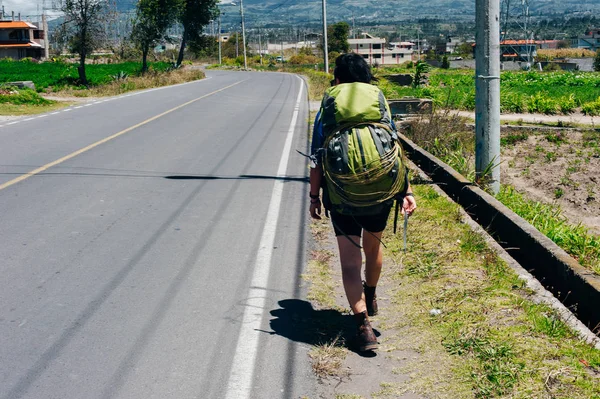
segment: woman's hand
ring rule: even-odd
[[[416,201],[414,197],[411,192],[411,195],[406,195],[403,200],[403,203],[401,211],[402,215],[406,214],[405,213],[409,216],[412,214],[417,207]]]
[[[321,220],[321,216],[320,216],[322,211],[321,207],[321,203],[320,199],[311,199],[310,208],[310,214],[313,219]]]

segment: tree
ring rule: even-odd
[[[88,82],[85,69],[85,64],[87,56],[100,46],[105,38],[104,22],[107,16],[106,9],[107,2],[100,0],[61,0],[59,8],[64,15],[64,21],[59,28],[64,37],[70,44],[71,50],[79,55],[79,63],[78,72],[80,84],[87,86]]]
[[[243,44],[242,35],[239,33],[235,33],[230,36],[226,42],[222,43],[222,53],[223,57],[233,58],[237,58],[241,54],[243,54],[243,50],[242,46]]]
[[[189,41],[188,43],[189,49],[196,57],[216,57],[218,53],[218,42],[216,41],[214,36],[201,35],[199,37]]]
[[[349,48],[348,39],[350,28],[349,24],[345,22],[339,22],[332,25],[329,25],[327,30],[328,38],[328,52],[332,52],[345,53],[349,52]]]
[[[178,20],[183,27],[183,33],[178,57],[176,65],[180,66],[183,60],[186,44],[190,41],[198,41],[202,35],[203,28],[213,19],[218,16],[219,11],[217,5],[217,0],[183,0],[179,11]]]
[[[430,66],[426,62],[419,60],[416,64],[415,69],[415,73],[413,78],[412,87],[417,88],[425,84],[427,78],[426,73],[430,71]]]
[[[442,57],[441,66],[439,66],[443,69],[449,69],[450,67],[450,65],[449,60],[447,55],[445,55]]]
[[[461,57],[465,58],[469,58],[473,56],[473,47],[471,43],[467,43],[465,42],[457,46],[456,51]]]
[[[593,68],[594,66],[594,71],[599,72],[600,72],[600,49],[598,49],[595,56],[594,61]]]
[[[158,41],[166,37],[167,30],[176,20],[178,10],[179,0],[139,0],[136,7],[136,13],[131,35],[132,39],[142,52],[142,72],[146,72],[148,68],[147,65],[147,57],[150,49],[156,45]]]

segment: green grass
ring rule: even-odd
[[[21,90],[13,89],[0,89],[0,104],[28,105],[34,105],[41,106],[50,105],[55,103],[42,97],[34,91],[30,89],[19,89]]]
[[[73,64],[60,62],[33,62],[28,60],[16,61],[5,59],[0,60],[0,83],[28,80],[34,82],[37,91],[56,91],[66,87],[78,87],[78,79],[77,64]],[[92,64],[86,65],[86,73],[90,86],[100,86],[111,82],[122,73],[132,76],[138,76],[141,69],[141,63],[133,62],[123,62],[125,63],[107,64]],[[157,71],[167,71],[171,64],[164,62],[150,63],[150,69]]]
[[[501,137],[500,141],[502,146],[509,146],[527,140],[529,136],[527,133],[521,133],[523,132],[519,133],[514,133],[507,135]]]
[[[500,201],[529,222],[540,231],[577,260],[582,265],[590,269],[600,276],[600,238],[590,233],[587,228],[580,224],[576,225],[571,225],[563,215],[559,207],[530,200],[509,186],[504,186],[496,197]]]
[[[522,113],[569,114],[579,107],[583,107],[583,112],[593,115],[598,115],[600,111],[598,100],[600,96],[600,74],[588,72],[536,72],[506,71],[501,73],[501,112]],[[421,88],[402,87],[391,84],[385,78],[388,74],[401,73],[414,74],[414,69],[390,68],[379,68],[377,72],[378,77],[382,77],[380,85],[388,98],[399,98],[405,96],[431,98],[436,105],[458,109],[473,110],[475,106],[475,77],[473,71],[463,70],[454,70],[432,69],[429,74],[429,85]]]
[[[503,187],[497,198],[505,205],[526,220],[577,260],[583,266],[600,275],[600,237],[593,235],[582,224],[576,225],[570,224],[557,206],[544,204],[530,200],[510,187]],[[474,154],[474,138],[472,132],[464,127],[464,123],[455,117],[433,114],[420,121],[413,122],[406,133],[413,141],[444,162],[471,181],[475,181]],[[565,135],[561,133],[550,133],[545,136],[546,140],[558,146],[567,142]],[[527,138],[527,134],[513,134],[502,139],[503,145],[511,145]],[[578,171],[580,167],[579,161],[569,165],[561,182],[567,186],[571,183],[568,174]],[[597,133],[591,132],[586,136],[586,142],[592,150],[597,149],[599,139]],[[557,152],[549,151],[544,154],[544,161],[550,163],[557,160]],[[555,197],[560,197],[565,193],[556,190]]]
[[[396,337],[385,340],[388,346],[402,351],[411,350],[418,353],[413,362],[403,367],[401,371],[412,376],[404,390],[422,393],[428,397],[459,399],[468,398],[541,398],[580,399],[599,398],[600,391],[600,352],[581,341],[549,306],[532,302],[525,284],[487,245],[484,239],[458,220],[458,206],[437,194],[432,188],[415,184],[414,188],[419,206],[409,225],[409,249],[404,253],[401,235],[394,236],[388,231],[384,237],[388,249],[386,255],[394,258],[386,263],[399,265],[391,273],[393,292],[387,294],[392,296],[393,307],[388,310],[384,326],[398,332]],[[429,264],[434,258],[436,265],[436,274],[414,272],[414,265]],[[429,310],[435,308],[442,312],[433,317]]]
[[[38,114],[52,111],[66,107],[73,103],[67,102],[56,102],[49,105],[29,105],[25,104],[19,105],[3,103],[0,103],[0,115],[9,115],[14,116],[27,115]]]
[[[55,101],[48,100],[42,97],[34,91],[30,89],[23,89],[19,90],[10,88],[12,89],[0,89],[0,115],[25,115],[43,113],[70,105],[70,103],[58,103]]]

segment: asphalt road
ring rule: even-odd
[[[307,151],[308,107],[303,80],[290,74],[237,72],[210,72],[206,80],[79,105],[55,113],[0,123],[0,398],[293,398],[314,395],[315,385],[306,354],[308,347],[291,329],[289,309],[304,302],[300,276],[306,260],[307,176],[306,162],[295,150]]]

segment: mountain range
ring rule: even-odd
[[[475,20],[475,0],[430,0],[425,2],[409,0],[330,0],[326,2],[328,22],[335,22],[343,20],[357,25],[394,23],[427,18],[444,20],[449,23],[471,21]],[[273,25],[314,25],[320,23],[322,12],[322,0],[243,0],[244,9],[247,24],[264,26]],[[529,7],[529,13],[532,18],[565,16],[565,17],[600,13],[600,0],[527,0]],[[239,0],[222,1],[219,6],[222,11],[224,20],[236,20],[239,16]],[[504,11],[507,4],[511,4],[509,14],[511,18],[521,18],[524,12],[521,1],[500,0]],[[119,11],[128,11],[135,8],[136,0],[116,0],[116,6]]]

